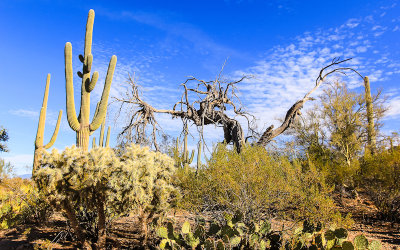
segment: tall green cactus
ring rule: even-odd
[[[367,134],[368,138],[367,138],[369,150],[370,150],[372,154],[374,154],[376,150],[376,133],[374,124],[374,120],[373,115],[374,117],[373,111],[373,107],[371,94],[369,78],[365,76],[364,80],[365,92],[365,99],[367,111],[367,118],[368,122],[367,129]]]
[[[46,115],[48,98],[50,82],[50,74],[47,75],[45,90],[44,95],[44,96],[40,113],[38,127],[35,142],[34,162],[33,165],[32,175],[33,177],[39,165],[39,163],[41,156],[43,150],[46,149],[50,148],[54,143],[57,137],[60,125],[61,118],[62,114],[62,110],[59,111],[59,113],[56,126],[53,134],[49,142],[45,145],[43,145]]]
[[[110,126],[108,127],[105,144],[104,143],[104,136],[105,120],[106,120],[105,118],[103,122],[101,125],[99,140],[98,148],[99,147],[109,147],[110,131]],[[96,148],[97,147],[96,143],[96,139],[97,138],[93,137],[92,146],[92,148]],[[95,116],[98,113],[100,104],[101,103],[97,103],[95,112]],[[91,134],[93,133],[92,131]],[[107,113],[106,114],[107,116]]]
[[[201,154],[202,142],[200,141],[198,145],[197,160],[197,165],[196,170],[198,170],[201,166]]]
[[[101,126],[99,141],[98,147],[109,147],[110,131],[110,126],[108,126],[106,138],[106,139],[104,143],[104,133],[105,121],[104,121]],[[96,148],[97,147],[96,143],[96,139],[97,138],[93,137],[92,146],[92,148]]]
[[[176,139],[176,146],[174,152],[174,158],[179,168],[180,167],[187,169],[192,162],[194,157],[194,150],[192,150],[192,152],[190,156],[189,157],[189,152],[187,148],[187,138],[188,132],[187,126],[186,126],[184,134],[183,147],[183,151],[184,152],[180,153],[181,144],[180,146],[179,138]]]
[[[173,152],[174,156],[174,160],[175,160],[178,167],[182,167],[184,169],[188,169],[189,165],[193,162],[195,151],[193,149],[189,157],[189,152],[187,148],[188,145],[187,140],[188,130],[187,126],[186,126],[184,134],[185,134],[183,142],[183,151],[184,152],[180,153],[181,144],[180,146],[179,136],[176,140],[176,145]],[[202,143],[201,140],[198,144],[197,157],[197,165],[196,169],[199,169],[201,166],[201,153]]]
[[[99,105],[98,112],[96,112],[91,123],[90,122],[90,93],[95,87],[99,75],[96,70],[90,79],[93,56],[91,53],[93,25],[94,21],[94,10],[90,10],[88,16],[86,27],[84,55],[79,55],[79,59],[83,64],[83,68],[82,72],[78,71],[78,76],[82,79],[80,115],[76,116],[74,97],[73,80],[72,53],[72,45],[68,41],[65,46],[65,67],[66,89],[66,101],[68,122],[70,126],[76,133],[76,145],[86,151],[88,150],[89,134],[98,129],[105,119],[109,93],[117,60],[117,56],[113,55],[109,63],[107,74],[101,99]]]

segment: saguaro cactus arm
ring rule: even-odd
[[[93,74],[89,84],[88,83],[86,90],[88,91],[86,92],[91,92],[94,88],[97,82],[99,75],[99,74],[96,70]]]
[[[110,135],[110,125],[107,130],[107,134],[106,138],[105,147],[109,147]]]
[[[99,147],[109,147],[110,133],[110,126],[108,126],[106,138],[104,141],[105,122],[105,119],[101,125],[101,128],[100,132],[99,141],[98,145],[96,145],[96,141],[95,137],[93,137],[92,146],[92,148]]]
[[[95,13],[93,9],[90,9],[88,15],[87,23],[86,28],[85,39],[84,56],[91,55],[92,41],[93,28]]]
[[[106,114],[108,102],[108,99],[112,81],[115,68],[117,60],[117,56],[113,55],[109,63],[107,74],[106,78],[102,95],[99,106],[98,111],[94,117],[93,118],[92,122],[89,127],[91,131],[97,130],[100,126],[103,121],[104,121]]]
[[[104,121],[101,125],[100,135],[99,142],[99,146],[102,147],[103,147],[104,143],[104,129],[105,125]]]
[[[47,106],[49,90],[50,82],[50,74],[47,75],[45,91],[41,109],[39,118],[39,122],[38,127],[35,143],[35,147],[36,149],[42,147],[43,147],[43,142],[45,125]],[[44,147],[46,149],[50,148],[54,143],[57,137],[59,129],[62,114],[62,110],[60,110],[59,113],[56,126],[51,139]]]
[[[50,82],[50,74],[47,75],[47,76],[44,96],[40,113],[38,127],[35,142],[35,147],[34,160],[32,174],[33,176],[35,172],[39,165],[39,161],[41,157],[41,152],[43,149],[47,149],[51,147],[54,143],[57,137],[60,125],[61,118],[62,114],[62,110],[59,111],[59,113],[56,126],[50,141],[44,147],[43,143],[46,115],[48,98]]]
[[[47,143],[44,147],[45,149],[49,149],[54,143],[57,137],[60,125],[62,114],[62,110],[60,110],[59,113],[56,126],[54,130],[53,134],[49,142],[50,143]]]
[[[74,131],[79,131],[80,127],[80,124],[76,115],[75,105],[74,98],[73,77],[72,56],[72,47],[71,43],[67,42],[65,46],[65,68],[66,90],[66,101],[67,119],[70,126]]]
[[[45,91],[44,95],[41,109],[39,119],[38,129],[37,131],[35,143],[35,148],[39,148],[39,147],[43,146],[43,140],[45,124],[46,115],[47,107],[48,96],[49,92],[50,78],[50,74],[48,74],[47,77],[46,82]]]

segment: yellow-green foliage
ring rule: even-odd
[[[34,186],[32,181],[19,178],[14,178],[10,179],[6,178],[0,181],[0,229],[5,229],[20,224],[39,222],[39,220],[42,224],[50,212],[49,205],[44,202],[43,195]]]
[[[36,180],[38,185],[46,191],[49,200],[55,205],[63,209],[67,214],[68,219],[74,220],[82,209],[89,212],[102,213],[108,218],[112,215],[126,214],[135,209],[152,213],[160,213],[169,207],[171,200],[177,193],[177,189],[170,184],[172,175],[175,170],[174,161],[168,156],[161,153],[149,151],[149,148],[131,144],[118,157],[112,148],[95,148],[88,152],[74,146],[66,149],[60,153],[55,149],[50,153],[44,153],[41,168],[37,171]],[[75,227],[74,231],[81,230]]]
[[[324,177],[311,166],[305,171],[299,162],[290,162],[287,157],[271,156],[264,148],[245,146],[239,155],[234,149],[228,150],[222,143],[216,149],[206,167],[198,171],[198,175],[193,174],[188,176],[178,175],[179,185],[181,185],[184,197],[181,206],[191,209],[196,208],[201,209],[205,207],[223,210],[233,213],[238,210],[244,213],[246,220],[253,219],[258,219],[265,216],[279,215],[283,218],[308,219],[316,221],[329,222],[335,217],[335,209],[333,201],[328,195],[333,189],[324,183]]]
[[[400,219],[400,184],[399,180],[400,174],[400,147],[395,147],[388,150],[384,150],[374,155],[366,154],[361,162],[360,183],[360,187],[364,188],[371,196],[380,212],[385,216],[391,217],[390,219]]]

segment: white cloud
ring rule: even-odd
[[[389,108],[387,112],[387,118],[390,119],[398,119],[400,116],[400,98],[398,90],[397,92],[397,96],[394,97],[389,100]]]
[[[29,118],[33,119],[37,119],[39,116],[39,112],[26,109],[18,109],[16,110],[10,110],[9,113],[10,113],[17,116]]]
[[[358,53],[362,53],[367,51],[367,47],[365,46],[360,46],[356,48],[356,50]]]
[[[359,24],[359,20],[357,19],[349,19],[346,23],[346,25],[350,28],[354,28],[358,26]]]

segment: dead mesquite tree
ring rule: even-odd
[[[247,120],[249,129],[250,137],[258,137],[254,143],[264,147],[273,139],[287,130],[298,115],[306,102],[313,99],[310,95],[318,88],[319,88],[329,75],[336,73],[346,74],[347,71],[352,71],[360,75],[357,71],[349,67],[340,66],[352,58],[341,60],[335,57],[330,64],[322,68],[315,82],[314,88],[307,93],[303,98],[294,103],[287,112],[284,120],[278,128],[274,129],[273,124],[269,127],[259,136],[253,127],[254,116],[243,110],[243,108],[237,93],[237,89],[236,85],[249,77],[245,76],[236,81],[230,82],[221,79],[221,73],[214,81],[206,81],[191,77],[181,84],[184,90],[181,99],[174,105],[172,109],[159,109],[155,108],[143,100],[137,84],[135,83],[134,79],[129,76],[128,81],[129,86],[122,97],[114,97],[114,100],[120,103],[119,114],[126,104],[132,112],[130,118],[119,135],[121,137],[129,137],[137,143],[146,141],[146,129],[147,125],[152,125],[152,143],[158,151],[156,136],[159,127],[154,115],[156,113],[170,114],[174,118],[181,118],[184,124],[190,121],[197,127],[201,139],[204,140],[203,135],[203,127],[211,124],[222,127],[224,132],[224,142],[228,144],[233,143],[239,153],[245,140],[242,127],[238,120],[228,116],[226,112],[227,108],[231,108],[236,117],[241,116]],[[197,97],[193,101],[192,97]]]

